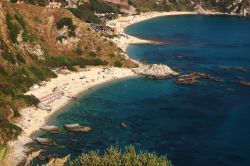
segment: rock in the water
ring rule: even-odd
[[[241,81],[240,84],[240,85],[249,86],[250,86],[250,82]]]
[[[185,75],[182,75],[177,78],[176,83],[181,84],[193,84],[198,83],[199,79],[203,78],[212,80],[218,82],[223,82],[223,80],[209,75],[205,73],[203,73],[193,72],[193,73]]]
[[[119,125],[123,128],[126,128],[128,126],[124,123],[122,123]]]
[[[46,160],[46,156],[45,156],[41,154],[38,156],[39,160],[43,161]]]
[[[36,137],[38,138],[35,138],[36,141],[43,145],[46,145],[50,146],[57,145],[55,143],[52,139],[46,138]]]
[[[86,133],[91,131],[93,129],[90,127],[77,124],[67,124],[63,126],[65,127],[64,128],[70,131],[77,132],[82,132]]]
[[[140,67],[133,70],[136,74],[140,75],[154,79],[166,79],[176,75],[178,75],[178,73],[174,71],[167,66],[162,64],[154,64],[150,65],[141,65]]]
[[[243,72],[247,72],[247,69],[243,67],[236,67],[235,69],[240,71]]]
[[[225,66],[217,66],[222,69],[227,70],[231,69],[231,67]]]
[[[208,78],[208,75],[204,73],[199,73],[195,72],[187,75],[182,75],[177,78],[176,83],[183,84],[194,84],[198,82],[198,79],[203,78]]]
[[[50,133],[59,133],[60,131],[58,127],[53,125],[51,126],[44,126],[39,129],[42,130],[43,130]]]

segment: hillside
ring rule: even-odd
[[[144,11],[156,10],[160,11],[167,10],[194,10],[194,9],[197,5],[201,5],[203,7],[201,8],[217,11],[223,12],[231,14],[248,15],[250,15],[250,1],[248,0],[191,0],[142,0],[130,0],[130,4],[131,4],[136,7],[139,11],[143,12]]]
[[[0,82],[0,143],[4,144],[8,141],[16,138],[21,133],[21,129],[9,122],[20,116],[19,111],[22,108],[29,105],[35,105],[39,102],[35,97],[23,95],[32,85],[56,76],[52,69],[64,66],[71,70],[76,70],[75,66],[85,67],[87,65],[102,65],[123,67],[131,67],[136,65],[125,58],[121,50],[99,33],[97,33],[87,24],[75,17],[69,10],[63,9],[49,9],[39,6],[27,4],[11,4],[7,1],[0,4]]]

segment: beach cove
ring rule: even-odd
[[[81,71],[72,73],[68,71],[67,75],[63,74],[58,74],[58,77],[49,81],[50,82],[45,82],[43,86],[38,87],[36,84],[33,89],[25,94],[29,95],[33,95],[40,99],[46,98],[52,96],[53,100],[49,101],[49,108],[52,111],[46,111],[46,110],[33,107],[29,107],[21,110],[21,119],[16,120],[16,124],[23,129],[23,134],[17,138],[18,140],[10,142],[8,145],[10,149],[7,154],[6,161],[12,161],[11,165],[16,165],[21,162],[25,160],[30,150],[26,145],[34,141],[32,134],[37,131],[46,124],[48,118],[52,115],[61,110],[80,94],[82,95],[91,88],[104,83],[119,79],[123,79],[127,77],[135,77],[137,76],[132,69],[118,68],[89,67]],[[165,12],[163,13],[153,12],[151,13],[143,14],[143,17],[134,17],[131,23],[131,17],[124,17],[121,22],[120,17],[116,22],[120,22],[115,28],[122,33],[126,27],[137,22],[160,16],[180,14],[187,14],[190,12]],[[151,43],[151,41],[144,40],[134,37],[130,36],[125,39],[121,36],[117,45],[125,52],[129,44],[136,43]],[[58,95],[54,96],[53,92],[56,88],[61,89],[62,93]],[[139,63],[138,60],[134,62]],[[101,72],[104,75],[100,75]],[[123,28],[120,26],[122,24]],[[128,57],[129,59],[128,55],[124,55]],[[124,40],[126,41],[124,44]]]
[[[148,32],[132,30],[130,26],[127,30],[130,34],[137,36],[128,51],[130,56],[137,60],[142,60],[148,63],[163,63],[167,64],[182,71],[197,71],[208,72],[216,76],[225,77],[226,83],[213,83],[206,81],[192,87],[175,85],[174,80],[166,81],[154,81],[141,78],[127,79],[106,84],[102,87],[98,86],[97,90],[88,92],[87,96],[83,96],[78,104],[74,104],[69,110],[62,115],[57,115],[48,121],[51,124],[61,124],[65,121],[66,117],[72,117],[72,122],[78,121],[74,118],[82,116],[84,122],[94,127],[93,132],[83,138],[79,135],[74,135],[78,142],[72,147],[61,139],[59,142],[71,147],[64,152],[70,152],[78,154],[81,151],[91,150],[99,147],[102,149],[112,144],[123,147],[124,145],[132,144],[138,148],[156,152],[162,154],[167,154],[171,160],[180,165],[189,162],[193,165],[198,165],[202,164],[209,159],[213,159],[214,164],[222,163],[222,165],[228,165],[228,162],[234,163],[249,163],[241,152],[247,153],[249,149],[247,141],[248,136],[246,131],[239,121],[246,122],[248,115],[247,109],[248,105],[245,101],[248,96],[248,87],[243,87],[239,85],[235,76],[241,77],[248,81],[247,72],[243,72],[236,70],[239,64],[248,69],[247,57],[244,57],[244,51],[248,49],[248,44],[228,44],[214,43],[210,41],[198,40],[199,46],[196,42],[197,38],[193,38],[186,35],[174,32],[168,29],[169,34],[163,37],[164,40],[176,43],[174,46],[148,45],[151,36],[144,36]],[[185,45],[177,43],[186,41],[190,41],[186,47],[203,49],[205,48],[215,50],[214,55],[218,55],[218,50],[227,48],[232,52],[231,56],[222,55],[230,59],[234,59],[234,51],[239,52],[243,61],[238,62],[235,64],[221,59],[216,63],[205,57],[211,57],[211,51],[207,51],[204,57],[200,57],[200,53],[192,50],[186,50]],[[163,17],[133,25],[134,29],[139,28],[140,30],[140,25],[146,24],[150,31],[150,25],[151,21],[165,19],[171,24],[173,18],[177,20],[185,19],[193,17],[194,21],[201,20],[202,16],[192,17],[191,15],[186,17],[178,16]],[[123,74],[119,77],[115,73],[113,78],[106,80],[113,80],[115,77],[120,78],[135,76],[129,68],[125,73],[118,71]],[[125,42],[128,36],[116,43],[125,51],[130,42]],[[86,74],[82,73],[71,78],[74,86]],[[119,126],[119,122],[125,122],[129,127],[125,130],[121,130]],[[244,134],[245,138],[240,137],[238,138],[233,137],[236,132]],[[241,139],[242,143],[236,142],[235,146],[228,146],[237,139]],[[42,133],[41,135],[58,139],[57,137]],[[63,133],[62,138],[66,139],[70,135]],[[41,119],[39,124],[42,125],[46,122]],[[234,48],[244,48],[242,52]],[[222,65],[230,67],[223,70]],[[194,157],[201,153],[203,157]],[[163,58],[165,53],[169,58]],[[51,91],[53,86],[52,85],[47,93]],[[83,90],[78,89],[74,94]],[[143,36],[149,40],[142,40]],[[82,110],[78,113],[74,112],[76,110]],[[201,147],[208,147],[205,151]],[[21,152],[16,154],[20,155],[25,154]],[[238,117],[233,113],[238,112]],[[86,148],[82,147],[83,141]],[[104,69],[96,69],[100,72]],[[232,125],[237,126],[232,129]],[[30,136],[26,134],[26,139]],[[130,99],[126,96],[132,96]],[[230,104],[226,102],[231,100]],[[50,117],[49,113],[46,119]],[[68,103],[69,99],[64,103]],[[235,97],[238,98],[235,102]]]

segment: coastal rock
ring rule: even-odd
[[[54,141],[52,139],[46,138],[45,138],[38,137],[34,139],[39,143],[43,145],[51,146],[56,145]]]
[[[64,125],[64,128],[67,130],[75,132],[81,132],[86,133],[91,131],[93,129],[90,127],[81,125],[76,123],[77,124],[68,124]]]
[[[231,67],[225,66],[217,66],[221,69],[227,70],[231,69]]]
[[[60,131],[58,127],[53,125],[51,126],[44,126],[39,129],[42,130],[43,130],[50,133],[59,133]]]
[[[198,79],[203,78],[208,78],[208,75],[204,73],[199,73],[195,72],[187,75],[182,75],[177,78],[176,83],[181,84],[194,84],[198,82]]]
[[[242,67],[236,67],[235,69],[242,72],[247,72],[248,70],[246,68]]]
[[[250,82],[241,81],[240,84],[241,85],[246,86],[250,86]]]
[[[167,79],[173,76],[178,75],[178,73],[174,71],[166,65],[160,64],[153,64],[149,65],[142,65],[138,68],[134,69],[133,72],[139,75],[141,75],[149,78],[156,79]]]
[[[119,124],[121,125],[120,126],[123,128],[127,128],[127,125],[123,122]]]
[[[198,83],[199,79],[203,78],[212,80],[218,82],[223,82],[223,80],[209,75],[205,73],[193,72],[193,73],[185,75],[182,75],[177,78],[176,83],[181,84],[193,84]]]

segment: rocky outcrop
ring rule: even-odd
[[[250,82],[249,82],[244,81],[240,82],[240,85],[246,86],[250,86]]]
[[[166,65],[160,64],[152,64],[148,65],[142,65],[138,68],[134,69],[133,72],[139,75],[154,79],[166,79],[176,75],[178,75],[178,73],[174,71]]]
[[[75,123],[77,124],[68,124],[64,125],[64,128],[67,130],[74,132],[81,132],[86,133],[91,131],[93,129],[87,126],[85,126]]]
[[[176,81],[176,83],[181,84],[194,84],[198,83],[200,79],[208,79],[218,82],[223,82],[223,80],[209,75],[205,73],[193,72],[194,73],[179,76]]]
[[[52,139],[46,138],[45,138],[38,137],[34,139],[39,143],[43,145],[51,146],[56,145],[54,141]]]
[[[53,125],[51,126],[44,126],[39,129],[50,133],[59,133],[60,131],[58,127]]]

